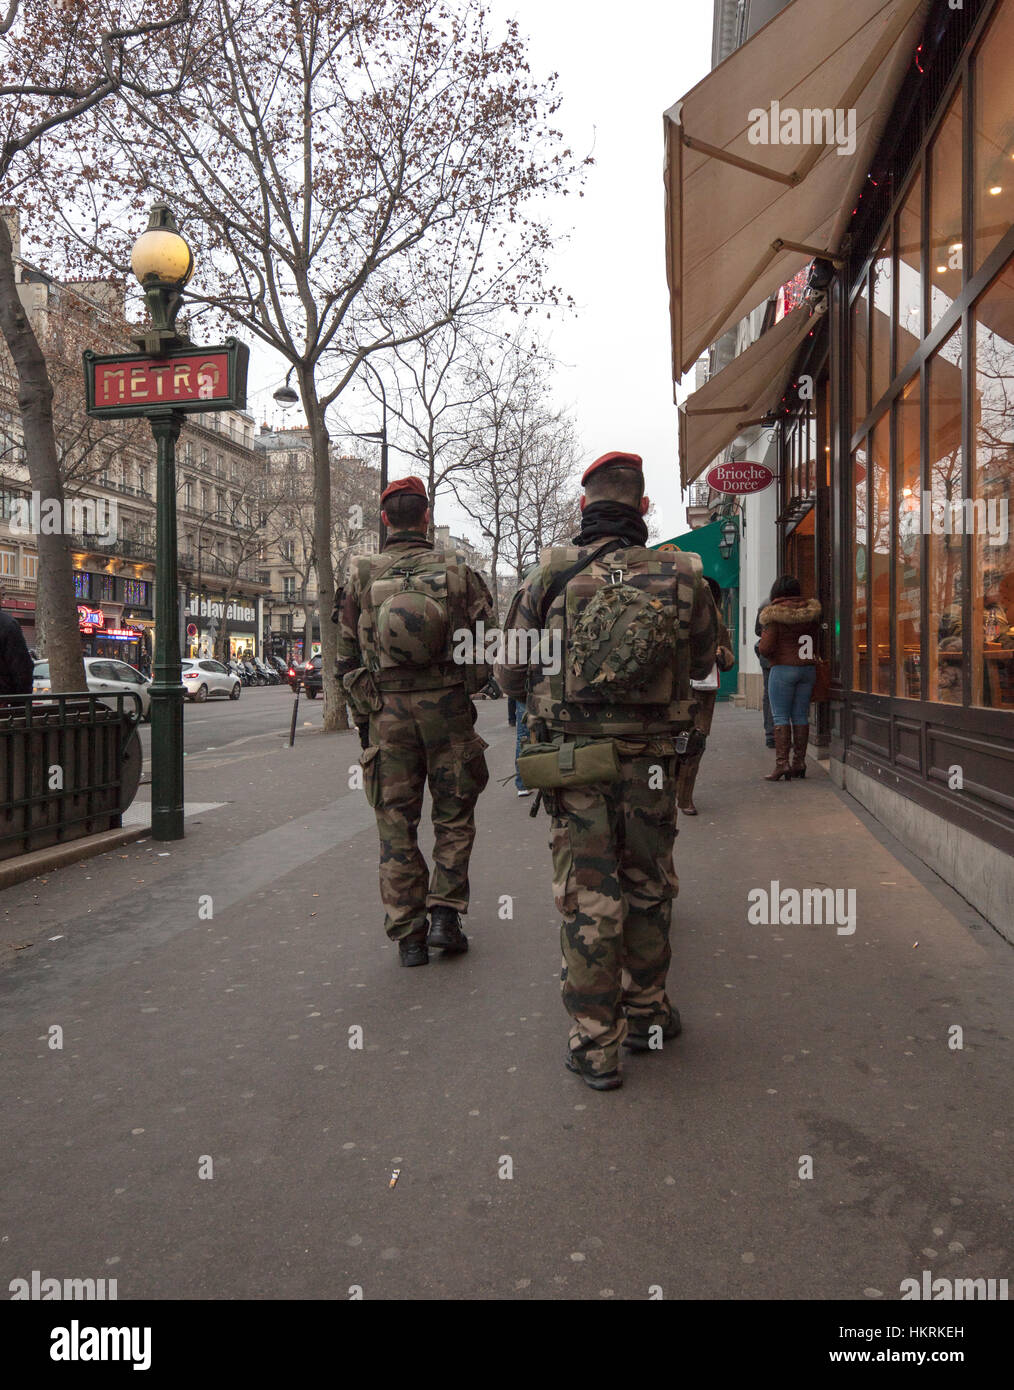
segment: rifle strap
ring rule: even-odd
[[[540,606],[540,626],[544,628],[550,607],[569,582],[603,555],[612,550],[628,548],[621,541],[618,545],[617,540],[611,540],[590,554],[580,559],[565,570],[558,573],[549,584],[543,596]]]

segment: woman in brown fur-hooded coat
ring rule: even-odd
[[[809,723],[809,707],[815,681],[821,605],[817,598],[803,599],[799,582],[794,576],[781,576],[772,587],[771,600],[760,612],[762,631],[757,650],[770,661],[769,695],[774,723],[776,766],[766,780],[805,776]]]

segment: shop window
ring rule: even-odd
[[[853,688],[862,691],[869,689],[867,591],[868,567],[867,502],[869,484],[866,449],[864,445],[854,451],[852,463],[854,502],[854,533],[853,566],[854,581],[852,626],[853,636]]]
[[[1011,115],[1011,94],[1014,89],[1014,0],[1004,0],[984,37],[975,61],[975,94],[973,188],[974,220],[973,271],[978,268],[1014,223],[1014,122]]]
[[[90,584],[90,574],[85,572],[75,572],[73,576],[75,598],[90,599],[91,595]]]
[[[959,87],[944,117],[930,149],[930,242],[929,246],[930,328],[935,327],[949,309],[962,288],[964,259],[962,215],[963,90]]]
[[[928,680],[927,699],[955,705],[963,702],[963,641],[962,630],[963,542],[960,530],[954,524],[956,507],[961,515],[962,479],[962,407],[961,374],[962,337],[960,327],[932,357],[928,366],[928,497],[923,500],[922,527],[928,534]]]
[[[113,602],[115,598],[115,581],[113,576],[108,574],[98,575],[99,591],[97,597],[99,601]]]
[[[972,643],[972,704],[1014,710],[1014,557],[1008,513],[1014,490],[1014,397],[1010,388],[1014,374],[1014,257],[977,302],[974,312],[975,381],[973,427],[974,455],[971,499],[966,509],[973,532]]]
[[[851,312],[852,368],[852,399],[853,403],[852,434],[856,432],[869,413],[869,385],[867,356],[868,334],[868,301],[866,285],[853,301]]]
[[[872,273],[873,292],[871,318],[871,405],[875,405],[887,390],[891,381],[891,327],[893,320],[893,239],[889,234],[882,243],[873,262]]]
[[[920,509],[921,499],[921,402],[919,378],[917,374],[903,390],[896,403],[896,553],[895,576],[896,650],[896,695],[906,698],[921,698],[921,609],[922,530]]]
[[[920,174],[912,184],[898,214],[897,227],[896,277],[897,283],[896,363],[899,370],[904,368],[918,348],[922,337],[923,296],[922,249],[922,209],[923,181]]]
[[[870,461],[871,467],[870,520],[869,554],[870,558],[870,625],[869,642],[872,670],[872,690],[874,694],[889,695],[891,683],[890,572],[890,546],[892,518],[889,459],[889,414],[881,417],[871,436]]]

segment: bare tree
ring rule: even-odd
[[[467,449],[460,469],[449,474],[448,482],[459,504],[478,525],[490,555],[491,586],[498,600],[501,581],[509,573],[518,584],[544,547],[570,538],[579,518],[575,470],[578,453],[572,422],[549,404],[547,382],[553,364],[536,345],[500,344],[500,351],[482,355],[473,364],[471,377],[475,400],[467,425]]]
[[[95,116],[95,159],[117,151],[117,176],[134,188],[130,200],[103,194],[80,158],[78,211],[65,219],[68,232],[81,236],[75,217],[90,217],[89,241],[124,265],[128,224],[154,192],[172,204],[197,252],[203,302],[278,352],[289,364],[312,437],[315,485],[314,548],[321,605],[329,607],[334,590],[328,412],[370,356],[404,342],[390,325],[425,272],[444,288],[418,338],[488,300],[524,307],[555,300],[545,275],[551,232],[529,205],[547,189],[566,188],[576,164],[550,123],[557,104],[553,79],[539,83],[529,77],[524,43],[513,20],[495,40],[479,0],[216,0],[214,25],[202,46],[203,67],[180,100],[127,100],[127,117]],[[343,727],[345,709],[334,674],[336,632],[322,625],[325,728]]]
[[[115,0],[108,5],[54,4],[49,0],[9,0],[0,24],[0,197],[5,204],[24,202],[27,182],[35,177],[39,160],[50,158],[73,137],[73,132],[109,98],[128,89],[136,96],[154,97],[174,88],[190,57],[186,37],[191,20],[190,0],[153,7],[138,0]],[[14,248],[7,219],[0,215],[0,327],[17,371],[25,459],[33,488],[62,512],[64,497],[54,417],[54,392],[45,356],[20,299]],[[74,602],[70,540],[62,530],[38,534],[39,569],[36,622],[46,638],[53,690],[84,689],[84,671]]]

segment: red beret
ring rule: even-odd
[[[603,455],[594,461],[583,474],[581,484],[583,488],[589,479],[598,469],[608,466],[624,467],[643,472],[643,458],[635,454],[619,451],[613,451]]]
[[[418,495],[428,500],[428,494],[425,484],[418,476],[408,476],[394,481],[388,485],[381,495],[382,504],[390,497],[398,493],[404,492]]]

